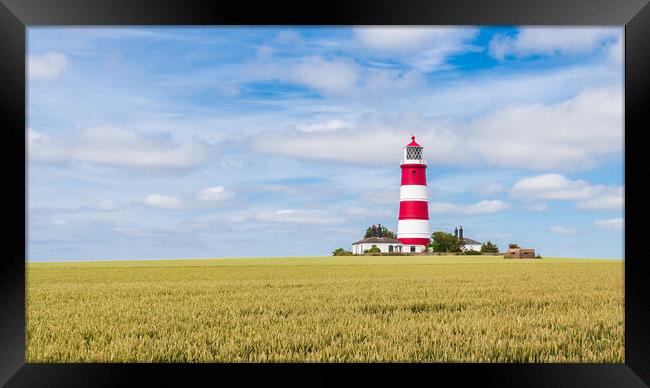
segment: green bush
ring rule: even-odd
[[[482,253],[478,251],[472,250],[468,250],[464,252],[466,256],[467,255],[482,255]]]
[[[374,245],[369,249],[365,250],[364,249],[364,253],[381,253],[381,252],[380,248],[379,248]]]
[[[350,251],[348,251],[343,248],[337,248],[337,249],[333,251],[333,256],[349,256],[354,254]]]

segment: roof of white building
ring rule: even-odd
[[[393,238],[387,237],[368,237],[370,238],[365,238],[356,242],[355,241],[352,245],[364,243],[375,243],[373,244],[380,243],[401,244],[403,244],[398,240]]]
[[[478,245],[482,244],[482,243],[472,239],[465,237],[463,237],[463,245]]]

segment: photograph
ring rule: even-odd
[[[372,25],[87,26],[31,25],[25,29],[25,183],[25,363],[625,363],[625,46],[624,26],[446,25],[442,26]]]

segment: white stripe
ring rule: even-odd
[[[429,220],[410,219],[408,220],[398,220],[398,236],[403,237],[407,237],[402,235],[410,234],[414,234],[423,235],[423,237],[429,237]]]
[[[405,238],[426,238],[430,239],[431,237],[431,235],[427,233],[398,233],[397,236],[398,239]]]
[[[427,186],[423,185],[404,185],[400,187],[400,201],[427,201],[428,195],[428,190]]]

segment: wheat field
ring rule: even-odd
[[[329,257],[253,259],[217,259],[51,263],[28,263],[27,268],[27,362],[476,362],[624,362],[624,314],[623,261],[575,259],[506,260],[500,257],[441,257],[414,256],[408,257]]]

